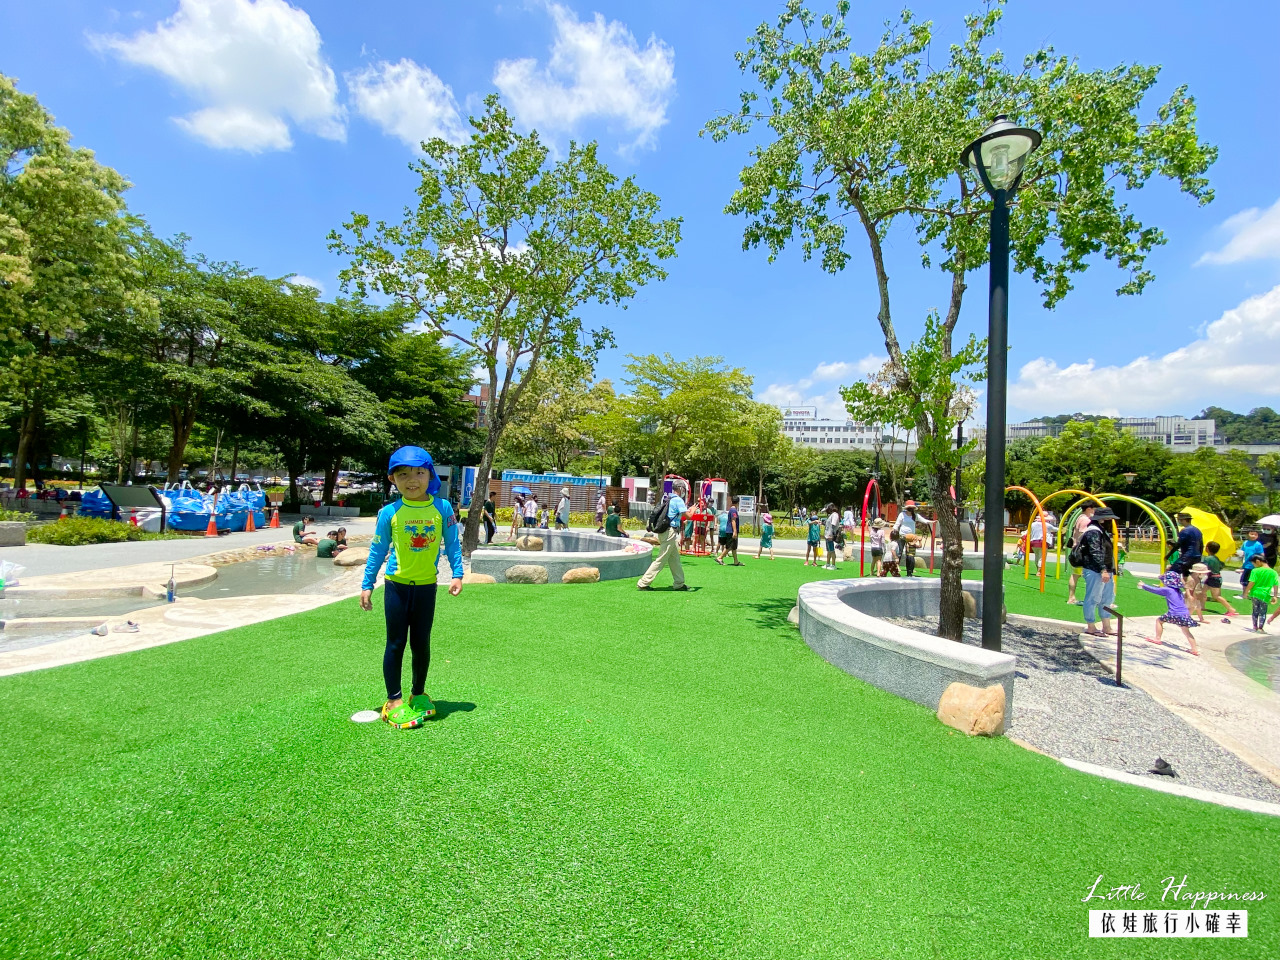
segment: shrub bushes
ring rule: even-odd
[[[173,532],[150,533],[128,523],[88,517],[74,517],[31,527],[27,535],[27,542],[69,546],[102,543],[183,538],[182,534]]]

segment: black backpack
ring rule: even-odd
[[[664,495],[655,506],[650,514],[647,524],[647,530],[658,535],[665,532],[672,526],[669,514],[669,495]]]

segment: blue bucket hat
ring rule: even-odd
[[[395,451],[391,455],[388,468],[388,474],[392,473],[399,467],[424,467],[430,471],[431,477],[426,491],[427,495],[434,495],[439,491],[441,484],[439,477],[434,468],[432,457],[425,449],[415,446],[403,446]]]
[[[1160,579],[1163,584],[1168,587],[1180,590],[1184,589],[1184,582],[1182,577],[1177,571],[1169,571],[1162,575]]]

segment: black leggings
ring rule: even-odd
[[[384,591],[384,603],[387,637],[383,663],[383,669],[388,699],[399,699],[402,695],[401,675],[406,641],[412,652],[412,696],[423,695],[430,662],[430,643],[437,589],[437,584],[408,585],[386,580]]]
[[[1254,629],[1261,629],[1265,627],[1266,619],[1268,615],[1269,607],[1268,601],[1254,598],[1250,598],[1252,603],[1251,615]]]

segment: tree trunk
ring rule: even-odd
[[[288,488],[289,486],[288,498],[291,503],[300,503],[300,496],[295,479],[300,475],[305,459],[300,445],[296,451],[291,448],[282,451],[289,475]]]
[[[480,462],[477,471],[477,485],[483,483],[488,490],[490,473],[502,430],[505,425],[495,420],[491,420]],[[462,550],[465,556],[470,556],[479,543],[479,535],[483,510],[469,509],[464,523]],[[491,403],[491,411],[496,409],[496,405]]]
[[[325,464],[325,474],[322,495],[322,503],[332,505],[334,498],[334,492],[338,475],[343,458],[339,456]]]
[[[238,464],[239,442],[237,437],[233,444],[233,450],[230,469],[232,483],[235,482],[238,470]]]
[[[170,416],[173,433],[173,439],[168,459],[168,478],[170,482],[177,482],[184,456],[186,447],[193,429],[196,417],[195,410],[172,406],[170,412]]]
[[[27,477],[26,463],[33,451],[40,418],[39,404],[33,404],[22,418],[20,426],[18,449],[14,461],[14,469],[15,475],[14,488],[19,491],[25,488]]]
[[[931,493],[943,542],[943,554],[940,572],[939,637],[958,641],[962,638],[964,615],[961,574],[963,567],[964,551],[959,522],[955,512],[955,502],[950,491],[951,471],[948,466],[930,473]]]

